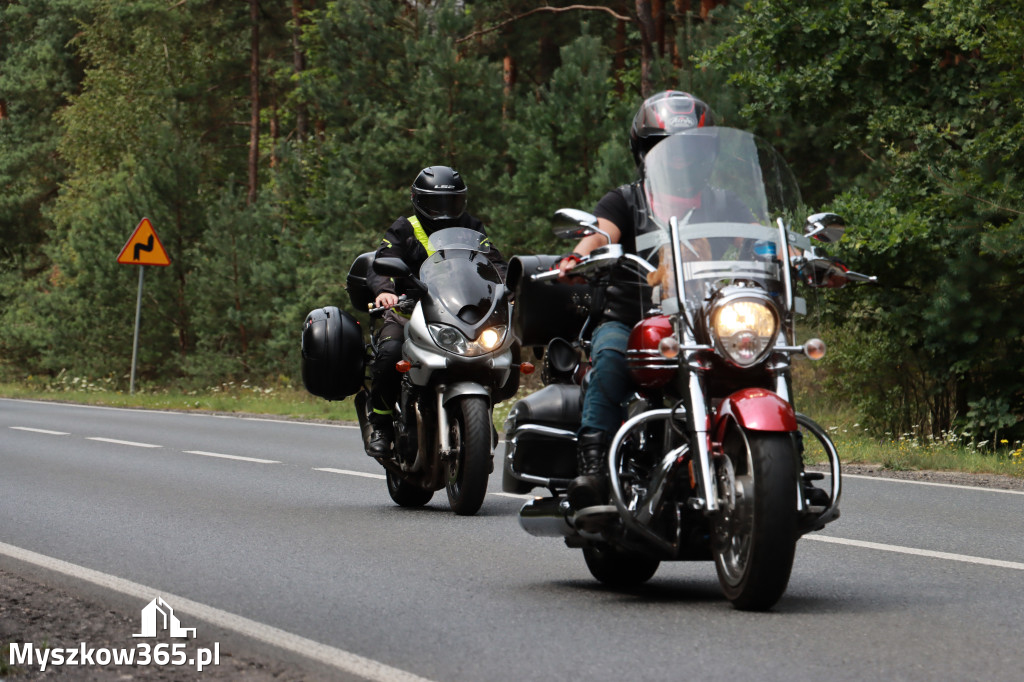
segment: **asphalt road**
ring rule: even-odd
[[[400,679],[403,672],[436,681],[607,680],[1020,680],[1024,669],[1024,497],[1021,493],[847,477],[840,521],[800,541],[788,592],[770,614],[738,613],[723,599],[711,563],[665,563],[651,582],[629,595],[606,590],[590,577],[579,552],[554,539],[528,536],[514,516],[524,500],[500,493],[500,474],[492,475],[489,495],[477,517],[454,517],[441,490],[424,510],[402,510],[389,499],[380,467],[362,453],[355,427],[230,417],[0,400],[0,554],[31,553],[130,585],[145,586],[183,600],[177,612],[201,618],[234,618],[241,630],[261,628],[314,653],[317,646],[365,677]]]

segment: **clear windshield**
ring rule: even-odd
[[[421,265],[420,278],[428,287],[430,304],[429,317],[437,319],[447,313],[470,325],[476,325],[484,319],[492,309],[495,297],[502,280],[498,271],[487,255],[490,250],[484,234],[465,228],[447,228],[436,232],[429,237],[430,257]]]
[[[802,209],[797,185],[785,162],[768,143],[744,131],[714,127],[689,130],[669,137],[657,144],[645,158],[643,189],[653,232],[637,237],[638,253],[661,265],[655,293],[662,301],[677,297],[675,256],[682,263],[685,305],[692,310],[707,300],[711,293],[726,284],[737,283],[764,288],[783,305],[780,295],[784,289],[782,265],[787,250],[776,221],[781,218],[787,228]],[[669,236],[671,218],[678,220],[680,240],[674,255]]]
[[[488,238],[483,234],[471,229],[459,227],[440,229],[428,237],[428,252],[432,253],[444,249],[463,249],[485,253],[490,250]]]

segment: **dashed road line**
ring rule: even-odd
[[[267,464],[281,464],[281,461],[226,454],[194,450],[190,450],[188,451],[183,451],[184,453],[216,458],[221,458],[225,459]]]
[[[19,426],[9,426],[10,429],[44,434],[53,435],[70,435],[69,432],[64,432],[45,429],[36,428]]]
[[[100,437],[85,437],[88,440],[138,447],[149,448],[159,448],[163,447],[162,445],[136,442]]]
[[[338,474],[377,479],[386,479],[386,475],[382,474],[373,473],[350,470],[331,468],[314,468],[315,471],[319,471]]]

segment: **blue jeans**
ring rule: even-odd
[[[604,432],[610,437],[618,430],[625,418],[625,403],[632,390],[632,381],[627,368],[625,356],[630,328],[621,322],[607,321],[598,326],[592,337],[592,368],[589,374],[589,381],[583,404],[580,434],[595,431]]]

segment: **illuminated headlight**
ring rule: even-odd
[[[445,351],[459,355],[471,357],[481,355],[492,351],[499,347],[504,340],[507,332],[507,326],[501,325],[485,329],[476,340],[470,340],[456,328],[445,324],[436,323],[428,326],[431,336],[436,344]]]
[[[748,367],[763,359],[777,335],[779,326],[778,315],[774,307],[764,301],[747,298],[723,299],[712,308],[710,318],[712,333],[719,351],[735,364],[741,367]]]

